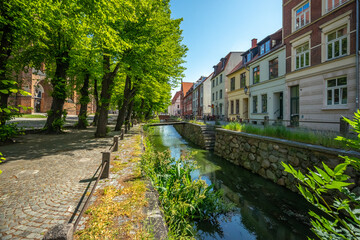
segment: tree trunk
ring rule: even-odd
[[[95,137],[105,137],[107,133],[106,127],[108,118],[108,113],[111,95],[113,84],[114,79],[120,67],[120,64],[118,63],[115,68],[113,72],[110,72],[110,56],[106,55],[103,56],[104,62],[104,68],[106,72],[103,77],[102,84],[102,89],[101,94],[99,116],[96,133],[95,132]]]
[[[61,133],[64,122],[62,118],[63,110],[64,103],[66,99],[66,90],[67,82],[66,77],[67,71],[69,67],[69,56],[68,52],[64,52],[62,55],[57,57],[56,62],[56,69],[54,77],[51,82],[53,89],[52,95],[53,99],[50,111],[49,111],[47,120],[45,126],[45,132],[50,134],[57,133]]]
[[[5,90],[9,88],[9,85],[7,85],[3,84],[2,80],[6,80],[7,66],[7,62],[10,56],[11,56],[13,39],[12,30],[10,25],[13,18],[9,16],[8,12],[4,12],[3,16],[5,20],[9,20],[10,24],[4,24],[4,25],[1,30],[2,34],[0,36],[1,41],[0,42],[0,88],[1,90]],[[2,93],[0,91],[0,109],[2,110],[8,107],[8,99],[10,94]],[[10,118],[10,114],[5,112],[6,111],[1,111],[0,114],[0,126],[5,125],[6,121]]]
[[[89,101],[90,103],[89,92],[89,82],[90,74],[87,72],[86,71],[84,78],[84,82],[83,86],[80,91],[81,95],[80,102],[81,105],[80,110],[78,117],[78,121],[77,128],[80,129],[86,129],[87,125],[88,127],[87,116],[87,108]]]
[[[96,106],[95,113],[93,121],[92,125],[97,126],[99,113],[100,108],[99,103],[98,87],[97,82],[97,78],[95,78],[94,81],[94,94],[95,102]]]
[[[131,87],[131,78],[128,76],[127,75],[124,91],[124,99],[122,105],[120,110],[119,108],[119,112],[116,125],[115,127],[115,131],[120,131],[125,120],[126,114],[128,107],[129,103],[135,95],[136,91],[136,89],[135,87]]]
[[[146,113],[145,115],[145,119],[148,120],[152,111],[152,110],[151,106]]]
[[[131,123],[131,119],[132,111],[134,103],[134,100],[132,99],[128,106],[127,112],[125,120],[126,124],[127,124]]]

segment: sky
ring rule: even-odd
[[[247,51],[251,46],[251,39],[256,38],[260,41],[267,36],[279,30],[282,26],[282,0],[199,0],[171,0],[171,4],[172,18],[183,18],[181,25],[183,40],[183,44],[187,46],[188,50],[184,65],[185,69],[183,82],[194,82],[202,76],[207,76],[211,74],[215,65],[231,51]],[[171,91],[173,96],[181,88],[179,86]]]

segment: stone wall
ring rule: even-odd
[[[250,134],[222,129],[216,129],[215,154],[222,157],[236,165],[241,166],[253,172],[258,174],[267,179],[269,179],[278,184],[287,187],[293,191],[297,191],[296,186],[296,181],[292,175],[285,172],[281,162],[290,163],[295,169],[300,170],[304,173],[307,172],[307,168],[313,168],[314,165],[322,168],[322,162],[333,168],[342,160],[338,155],[354,156],[360,158],[360,153],[353,151],[346,151],[290,141],[281,139]],[[351,186],[352,189],[360,194],[360,176],[351,168],[345,172],[352,178],[349,180],[356,184]]]
[[[201,148],[205,148],[205,141],[204,137],[202,133],[202,126],[200,125],[195,124],[191,123],[185,123],[183,124],[178,124],[174,125],[174,127],[181,136],[182,136],[191,142],[201,147]]]

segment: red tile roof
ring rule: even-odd
[[[195,83],[187,82],[182,82],[181,91],[182,89],[182,95],[185,96],[186,94],[193,85]]]
[[[225,59],[225,63],[223,67],[222,65],[222,61],[220,60],[218,64],[214,66],[216,66],[216,73],[215,71],[212,77],[213,78],[214,78],[220,74],[226,67],[228,63],[232,53],[233,53],[235,52],[230,52],[224,57]]]

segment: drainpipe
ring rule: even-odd
[[[359,0],[356,0],[356,108],[359,109],[359,80],[360,82],[359,75]]]

